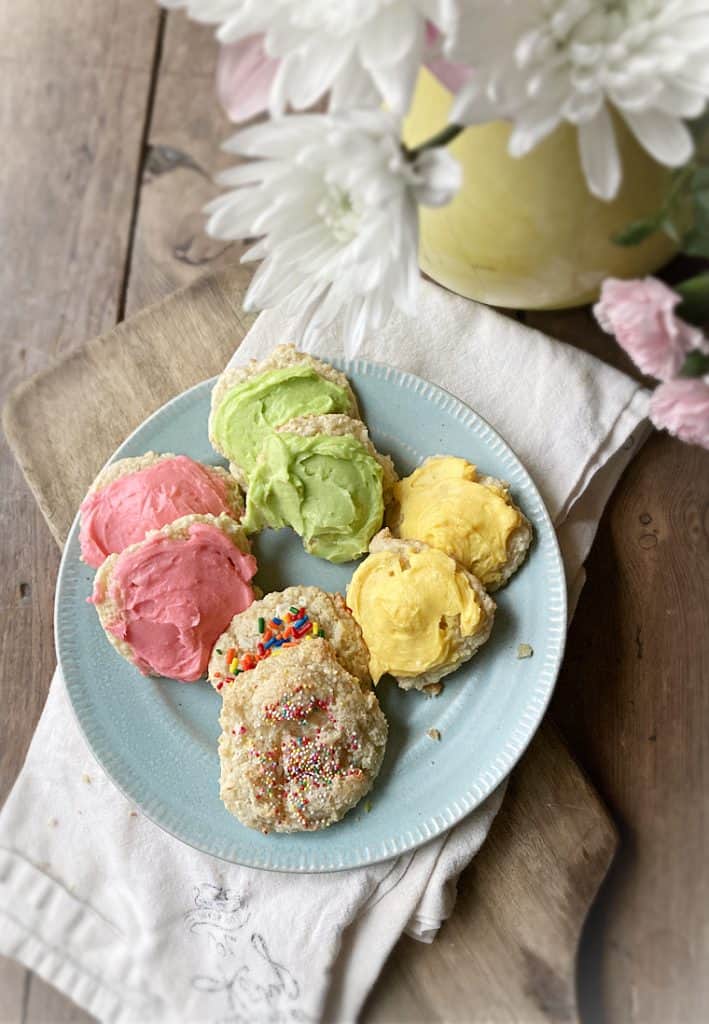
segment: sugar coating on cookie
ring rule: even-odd
[[[220,376],[213,390],[209,423],[209,438],[214,448],[229,460],[231,471],[242,486],[246,486],[265,441],[283,423],[300,415],[313,414],[343,413],[353,417],[358,417],[357,403],[347,378],[332,366],[296,349],[293,345],[280,345],[263,361],[254,361],[243,367],[227,368]]]
[[[158,531],[151,531],[144,540],[108,557],[96,574],[92,598],[105,632],[116,649],[145,675],[163,676],[187,682],[195,681],[204,675],[214,643],[236,613],[246,609],[255,598],[252,580],[258,566],[242,529],[230,516],[192,515],[181,518]]]
[[[238,677],[251,671],[261,660],[278,657],[290,647],[315,640],[328,641],[342,665],[368,690],[371,686],[369,671],[369,654],[363,640],[361,630],[339,593],[329,593],[317,587],[295,586],[282,591],[270,593],[233,618],[228,628],[218,639],[213,650],[208,669],[209,680],[219,692],[236,681],[249,682]]]
[[[428,459],[409,476],[395,484],[393,505],[389,515],[389,525],[396,536],[406,539],[417,539],[447,553],[480,579],[487,590],[495,590],[504,584],[523,562],[532,538],[531,525],[511,498],[508,484],[492,477],[479,475],[475,466],[463,458],[448,456],[435,456]]]
[[[353,560],[366,551],[372,537],[382,525],[384,509],[384,462],[374,449],[362,424],[347,417],[329,415],[292,420],[266,441],[250,479],[244,525],[248,533],[267,527],[275,528],[290,527],[302,537],[305,551],[336,563]]]
[[[220,719],[222,730],[219,742],[221,772],[220,795],[227,809],[246,826],[264,831],[291,832],[325,828],[342,818],[370,789],[381,767],[387,738],[387,724],[373,691],[365,692],[356,679],[340,664],[328,642],[293,647],[278,658],[260,662],[250,675],[249,684],[226,689]]]
[[[403,689],[424,689],[454,671],[474,654],[489,637],[494,618],[495,604],[485,591],[480,581],[443,552],[417,541],[396,540],[384,529],[372,542],[369,555],[355,571],[347,591],[347,602],[360,625],[370,653],[370,670],[375,684],[386,673],[391,674]]]
[[[237,483],[225,469],[204,465],[184,455],[147,453],[141,456],[117,460],[104,468],[93,483],[80,508],[80,540],[82,561],[97,569],[109,554],[116,553],[143,539],[150,530],[158,529],[187,514],[227,514],[238,520],[243,513],[243,500]]]

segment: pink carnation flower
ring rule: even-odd
[[[653,393],[650,404],[650,417],[654,425],[661,429],[665,429],[685,442],[700,445],[709,449],[709,375],[699,378],[681,378],[661,384]]]
[[[594,313],[601,327],[609,333],[614,334],[619,344],[625,349],[642,372],[663,380],[669,380],[679,373],[689,351],[695,348],[705,348],[705,342],[701,331],[676,316],[674,310],[682,298],[657,278],[648,277],[644,279],[626,280],[611,278],[604,281],[599,302],[594,307]]]

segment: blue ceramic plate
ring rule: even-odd
[[[376,690],[391,728],[385,762],[371,795],[371,811],[356,806],[341,822],[322,832],[288,835],[264,834],[245,828],[219,802],[217,745],[220,696],[206,683],[189,684],[144,678],[107,643],[93,608],[87,604],[94,573],[79,560],[78,520],[72,527],[60,569],[55,618],[58,658],[79,723],[95,755],[118,787],[159,826],[196,848],[241,865],[300,872],[337,870],[376,862],[421,845],[471,812],[506,776],[527,746],[547,706],[561,661],[566,625],[566,597],[562,563],[553,528],[537,489],[513,452],[486,422],[451,395],[417,377],[379,365],[360,361],[337,364],[351,379],[376,447],[392,455],[400,474],[408,474],[428,455],[446,453],[466,457],[485,473],[510,481],[513,495],[534,526],[535,539],[527,561],[505,589],[497,594],[498,610],[491,638],[473,660],[445,679],[444,691],[436,700],[401,691],[386,677]],[[206,436],[211,380],[180,395],[149,418],[115,453],[115,458],[139,455],[149,450],[183,453],[207,463],[220,464]],[[260,567],[256,581],[266,592],[298,583],[344,592],[354,565],[336,566],[305,553],[298,537],[288,530],[262,532],[254,544]],[[517,658],[518,643],[530,643],[535,655],[523,661]],[[432,726],[442,733],[440,743],[426,736]]]

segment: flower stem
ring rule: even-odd
[[[430,149],[445,146],[455,139],[464,129],[464,126],[453,124],[449,124],[423,143],[414,148],[403,146],[406,157],[409,161],[413,161],[423,152]]]

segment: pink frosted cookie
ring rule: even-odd
[[[255,596],[251,581],[258,567],[242,528],[229,516],[189,515],[148,534],[142,541],[108,557],[97,572],[91,601],[96,607],[102,625],[113,646],[145,675],[165,676],[187,682],[195,681],[205,673],[212,648],[233,617],[250,606]]]
[[[141,457],[123,459],[109,465],[99,474],[81,505],[80,539],[82,560],[97,569],[109,554],[116,553],[143,539],[150,530],[159,529],[185,515],[194,514],[229,515],[238,520],[243,512],[243,500],[238,486],[230,474],[220,468],[203,465],[186,456],[148,452]]]

